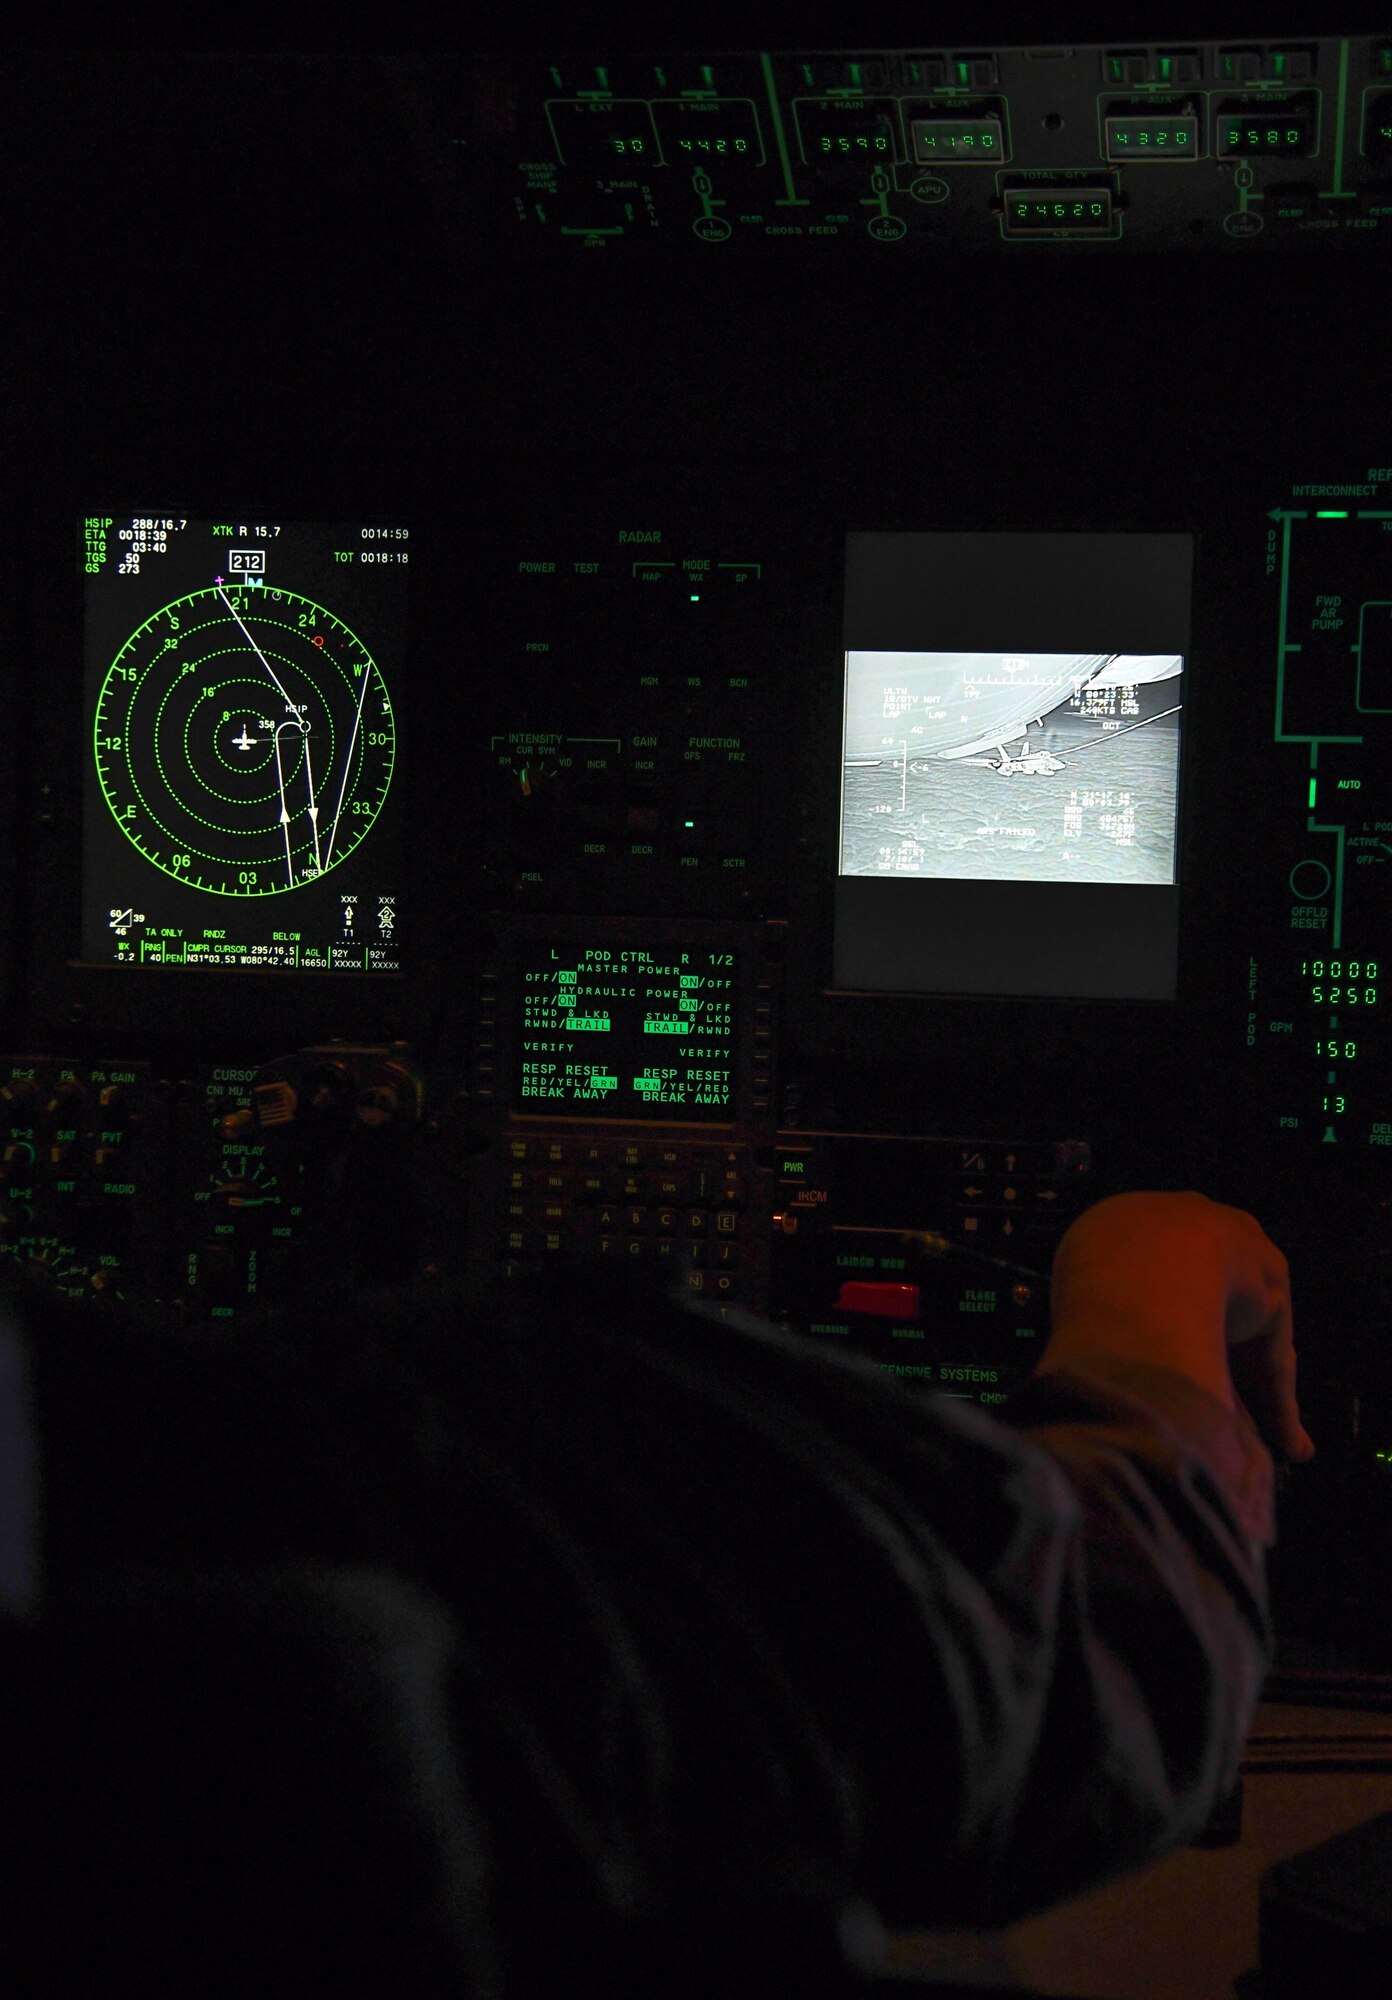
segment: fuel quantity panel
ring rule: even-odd
[[[462,121],[478,215],[520,244],[596,250],[662,246],[717,261],[740,242],[827,253],[834,244],[892,256],[912,247],[967,253],[1094,249],[1226,250],[1236,255],[1333,241],[1372,254],[1392,223],[1392,37],[1311,35],[1292,39],[1017,48],[973,46],[884,50],[625,55],[598,52],[478,66]]]

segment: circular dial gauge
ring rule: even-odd
[[[377,665],[356,635],[331,612],[294,592],[220,581],[163,606],[131,634],[105,676],[95,707],[94,752],[103,795],[120,830],[145,860],[176,880],[215,895],[256,896],[283,893],[315,881],[354,851],[371,829],[388,793],[395,758],[391,702]]]

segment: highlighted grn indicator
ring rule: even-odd
[[[644,1023],[644,1034],[670,1034],[683,1035],[689,1032],[692,1024],[689,1020],[681,1018],[657,1018],[649,1017]]]
[[[609,1016],[595,1015],[587,1016],[573,1015],[565,1018],[565,1026],[568,1031],[609,1031],[611,1024]]]

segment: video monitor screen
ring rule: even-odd
[[[1171,999],[1176,983],[1181,766],[1193,548],[1187,535],[863,534],[848,537],[834,981],[862,990]]]
[[[88,517],[83,525],[86,758],[80,953],[89,964],[395,974],[402,964],[400,878],[403,858],[396,733],[404,654],[410,531],[396,524],[279,522],[267,515],[200,519],[167,512]]]
[[[1132,655],[851,652],[846,659],[840,874],[990,881],[1169,883],[1175,881],[1182,659],[1178,654]]]
[[[519,1114],[729,1122],[735,1117],[737,952],[653,942],[645,947],[567,942],[530,942],[517,969],[518,1015],[514,1023],[513,1110]]]

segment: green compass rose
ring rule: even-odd
[[[244,897],[285,893],[317,880],[358,848],[382,809],[392,777],[395,743],[391,702],[377,664],[357,636],[330,611],[295,592],[218,577],[212,585],[172,601],[147,619],[127,640],[108,669],[96,701],[93,742],[101,790],[118,827],[145,860],[176,880],[208,893]]]

